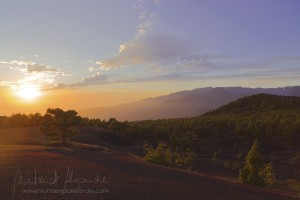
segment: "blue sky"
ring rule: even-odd
[[[166,92],[210,86],[226,86],[275,87],[293,85],[300,85],[300,13],[300,2],[296,0],[153,0],[46,0],[39,1],[33,0],[2,0],[0,4],[0,86],[17,88],[24,84],[33,85],[38,89],[50,91],[71,89],[95,91],[119,87],[134,90],[152,90]]]

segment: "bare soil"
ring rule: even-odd
[[[126,146],[133,145],[133,141],[114,136],[110,136],[108,132],[102,129],[90,128],[81,128],[81,134],[75,137],[66,147],[56,143],[47,143],[43,142],[45,138],[40,134],[38,128],[28,128],[26,129],[0,129],[0,199],[76,199],[101,199],[106,200],[129,199],[144,200],[156,199],[171,200],[180,199],[187,200],[191,199],[200,200],[265,200],[298,199],[295,194],[279,190],[263,188],[242,184],[235,179],[226,178],[203,171],[197,173],[150,164],[131,153]]]

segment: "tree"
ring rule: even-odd
[[[241,182],[254,185],[263,187],[267,185],[273,185],[275,181],[275,175],[273,167],[273,164],[271,163],[264,164],[262,161],[261,156],[259,149],[258,141],[256,139],[253,144],[246,157],[246,164],[243,169],[240,169],[239,178]]]
[[[217,165],[220,161],[220,160],[219,156],[217,152],[214,152],[213,156],[211,160],[214,167],[218,166]]]
[[[273,165],[270,161],[270,163],[267,163],[265,166],[263,171],[264,181],[266,185],[273,185],[275,181],[275,175],[273,167]]]
[[[186,153],[184,154],[186,154],[184,159],[185,167],[188,168],[192,168],[192,166],[194,162],[196,157],[196,153],[193,151],[189,149],[187,149]]]
[[[40,127],[41,131],[47,135],[60,135],[62,139],[62,143],[65,144],[66,142],[66,137],[72,134],[73,135],[79,132],[78,130],[73,127],[73,126],[77,124],[78,122],[77,112],[73,110],[63,111],[62,109],[58,108],[53,109],[49,108],[48,107],[47,112],[43,118],[42,122]]]
[[[32,126],[39,126],[40,123],[42,119],[42,117],[40,113],[36,113],[34,114],[30,114],[28,115],[29,121],[29,125]]]

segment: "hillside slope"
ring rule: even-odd
[[[173,118],[192,117],[197,116],[226,104],[239,98],[255,94],[264,93],[288,96],[300,96],[300,86],[294,86],[296,87],[273,88],[253,88],[231,87],[214,88],[210,87],[178,92],[164,96],[154,98],[150,98],[135,102],[124,104],[118,106],[93,108],[79,111],[79,115],[91,118],[95,118],[108,119],[112,117],[122,121],[125,120],[131,121],[153,119]]]
[[[230,103],[222,106],[219,108],[208,113],[209,114],[220,114],[233,113],[256,112],[266,112],[270,111],[291,110],[299,110],[300,108],[300,97],[292,96],[282,96],[267,94],[256,94],[258,95],[253,95],[248,97],[244,97]]]
[[[89,149],[85,149],[69,147],[59,147],[36,145],[31,145],[30,139],[23,138],[22,146],[15,143],[12,145],[4,145],[0,143],[0,158],[1,162],[0,167],[0,183],[1,187],[0,198],[5,200],[8,199],[41,199],[100,199],[107,200],[122,199],[143,200],[152,199],[179,200],[183,199],[208,200],[212,199],[219,200],[223,199],[238,200],[242,199],[247,200],[253,199],[260,200],[274,200],[297,199],[291,194],[286,192],[259,188],[241,184],[233,180],[224,179],[223,177],[214,176],[198,173],[197,174],[189,172],[150,164],[123,151],[117,148],[110,147],[112,143],[107,143],[106,139],[106,133],[101,129],[82,128],[78,142],[84,141],[85,145],[92,144],[104,148]],[[35,191],[45,191],[50,188],[54,191],[65,188],[75,191],[78,187],[78,183],[64,183],[68,176],[67,174],[72,171],[73,182],[78,178],[82,178],[92,180],[97,176],[102,180],[96,183],[81,183],[79,188],[85,191],[104,191],[100,193],[52,193],[48,192],[32,193],[24,193],[24,189],[39,189]],[[35,169],[38,176],[42,176],[44,180],[50,180],[54,177],[55,173],[59,176],[54,184],[23,185],[17,184],[13,188],[16,172],[21,173],[23,178],[34,177]],[[1,134],[6,134],[5,129]],[[22,129],[18,129],[20,134]],[[26,145],[26,140],[30,143]]]

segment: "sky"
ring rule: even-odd
[[[295,0],[145,0],[22,0],[0,0],[0,99],[0,116],[18,112],[42,112],[48,107],[59,107],[67,109],[81,109],[114,105],[183,90],[210,86],[217,87],[232,86],[255,87],[278,87],[300,85],[300,1]]]

